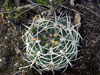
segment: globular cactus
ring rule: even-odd
[[[23,36],[25,40],[26,54],[24,60],[28,62],[29,63],[28,67],[32,67],[40,71],[50,71],[59,70],[63,68],[67,68],[69,64],[71,66],[72,66],[71,61],[72,61],[76,60],[78,51],[79,41],[80,37],[81,37],[78,31],[77,26],[72,24],[69,16],[63,17],[61,17],[61,14],[60,16],[56,16],[49,19],[43,18],[40,17],[40,18],[32,20],[31,22],[31,26],[29,27],[26,26],[28,29],[24,35]],[[34,65],[36,66],[33,66]]]

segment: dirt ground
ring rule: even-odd
[[[100,75],[100,12],[100,8],[99,8],[94,5],[93,7],[95,8],[89,8],[95,12],[95,13],[92,12],[86,8],[80,5],[76,5],[73,9],[78,10],[81,14],[81,27],[79,31],[81,35],[83,38],[84,39],[80,41],[80,46],[82,46],[78,49],[80,50],[79,55],[80,59],[74,62],[71,63],[73,63],[73,67],[68,67],[68,68],[62,75]],[[20,58],[21,56],[21,54],[20,49],[23,53],[24,52],[23,47],[23,43],[21,38],[23,30],[24,27],[19,25],[13,25],[10,23],[1,23],[0,26],[0,75],[40,75],[33,69],[29,69],[19,70],[19,67],[24,65],[26,63]],[[43,75],[52,75],[52,72],[43,72]],[[62,71],[59,71],[55,72],[55,75],[61,75],[61,72]],[[89,6],[89,3],[85,3],[84,1],[84,6]],[[68,9],[64,9],[62,10],[66,10]],[[98,14],[99,16],[97,16]]]

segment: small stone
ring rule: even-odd
[[[2,59],[0,59],[0,61],[1,63]]]

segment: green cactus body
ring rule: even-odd
[[[68,65],[72,66],[71,61],[72,60],[76,59],[77,55],[78,49],[77,50],[79,40],[81,36],[80,35],[78,32],[78,31],[75,25],[72,25],[69,19],[71,18],[69,17],[64,18],[59,16],[57,17],[56,15],[56,18],[52,18],[48,20],[49,19],[42,18],[34,19],[36,20],[32,21],[32,25],[30,27],[26,27],[29,28],[25,34],[26,35],[22,35],[25,36],[26,52],[26,57],[28,58],[24,60],[28,60],[26,61],[30,62],[31,66],[29,64],[29,67],[32,67],[34,63],[35,64],[40,68],[43,70],[47,71],[52,70],[59,70],[59,69],[67,67]]]

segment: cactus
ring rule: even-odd
[[[59,70],[63,68],[67,68],[69,64],[71,66],[72,66],[71,61],[72,61],[76,60],[77,57],[78,49],[77,47],[79,46],[79,40],[81,37],[78,31],[77,26],[78,25],[74,25],[71,23],[70,16],[63,17],[59,16],[54,15],[56,16],[49,19],[43,18],[41,18],[41,17],[37,19],[32,20],[30,24],[32,25],[29,27],[26,26],[28,29],[24,35],[23,36],[25,40],[24,43],[25,41],[26,52],[24,60],[28,62],[30,64],[26,67],[32,67],[38,70],[39,71],[50,71]]]

